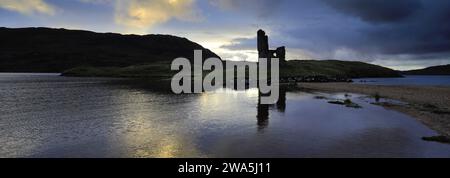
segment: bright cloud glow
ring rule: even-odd
[[[125,1],[121,0],[117,0],[116,5],[115,20],[117,24],[125,26],[133,32],[141,32],[146,30],[154,26],[168,21],[174,19],[185,21],[194,21],[199,18],[197,14],[194,9],[194,0],[129,0]]]
[[[55,11],[54,7],[50,5],[43,0],[0,0],[0,8],[6,9],[12,11],[18,12],[22,14],[29,15],[40,13],[41,14],[54,15]]]

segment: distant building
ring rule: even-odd
[[[286,61],[286,57],[285,59],[286,53],[285,46],[279,47],[275,50],[270,50],[269,45],[268,37],[264,31],[260,29],[258,32],[257,42],[258,52],[259,58],[267,58],[269,62],[271,58],[278,58],[280,61],[280,63],[285,63]]]

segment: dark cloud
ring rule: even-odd
[[[367,43],[380,48],[380,52],[387,54],[420,54],[437,53],[450,52],[450,26],[448,22],[450,18],[450,1],[442,1],[436,0],[434,1],[423,1],[423,9],[416,14],[414,19],[405,20],[401,23],[397,23],[386,25],[368,27],[362,30],[366,35],[368,40]]]
[[[448,23],[450,16],[450,1],[446,0],[435,0],[431,1],[427,0],[397,0],[393,1],[373,0],[332,0],[326,0],[326,4],[331,4],[335,8],[340,7],[339,12],[344,15],[349,15],[360,18],[365,20],[366,24],[359,24],[356,22],[349,23],[349,27],[343,27],[335,29],[320,28],[315,30],[318,34],[311,30],[299,30],[311,34],[313,38],[309,40],[322,41],[322,45],[332,48],[337,46],[350,48],[363,53],[373,53],[385,55],[391,55],[414,54],[421,55],[441,53],[447,55],[450,50],[450,23]],[[294,32],[298,38],[301,33]],[[324,35],[326,40],[322,40]],[[308,35],[302,35],[303,38]]]
[[[408,18],[414,15],[418,11],[419,11],[422,5],[420,0],[323,0],[329,5],[340,12],[351,15],[359,17],[363,20],[369,22],[375,23],[398,22]]]
[[[285,45],[289,48],[305,50],[314,55],[312,57],[324,59],[335,58],[346,60],[350,60],[351,56],[346,58],[345,53],[353,54],[353,59],[364,60],[368,62],[384,60],[394,60],[399,61],[404,60],[406,64],[415,61],[428,61],[432,64],[440,64],[445,60],[450,63],[450,10],[450,0],[392,0],[388,1],[380,0],[325,0],[319,1],[303,0],[301,1],[290,1],[280,8],[284,13],[274,17],[279,24],[278,28],[271,28],[270,39],[276,45]],[[255,49],[255,39],[238,38],[230,45],[222,46],[228,49]],[[426,62],[415,62],[415,64],[425,64]]]
[[[279,0],[275,1],[271,0],[210,0],[210,3],[224,10],[228,10],[236,12],[245,13],[250,13],[257,16],[258,17],[262,18],[266,18],[270,16],[274,13],[278,11],[280,6],[284,1],[285,0]]]

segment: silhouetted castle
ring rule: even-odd
[[[275,50],[270,50],[269,48],[268,37],[264,31],[260,29],[259,31],[258,29],[258,35],[257,39],[258,51],[259,58],[267,58],[269,62],[271,58],[277,58],[281,61],[279,62],[282,63],[286,62],[286,58],[285,57],[286,51],[284,46],[280,47],[279,47]]]

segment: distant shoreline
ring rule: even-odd
[[[315,90],[333,92],[345,92],[363,94],[371,96],[392,99],[408,103],[407,105],[398,105],[387,103],[377,103],[385,108],[398,111],[410,115],[437,132],[443,136],[450,137],[450,108],[449,104],[450,98],[450,87],[442,86],[387,86],[362,84],[344,83],[301,83],[297,85],[303,89]]]
[[[38,76],[44,76],[42,75],[49,76],[62,76],[62,73],[47,73],[31,72],[0,72],[0,75],[21,75]]]

